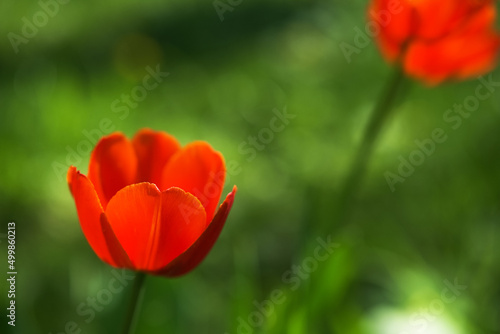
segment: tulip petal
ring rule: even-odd
[[[88,173],[88,177],[94,186],[103,207],[105,209],[109,201],[117,191],[134,182],[137,174],[137,158],[133,146],[123,134],[119,133],[114,133],[105,137],[99,141],[91,155]]]
[[[176,152],[180,149],[180,145],[174,137],[164,132],[160,131],[156,132],[149,129],[143,129],[136,134],[132,140],[132,144],[136,153],[138,164],[137,177],[136,182],[148,182],[156,184],[160,184],[163,170],[166,164],[175,152]]]
[[[138,183],[126,187],[120,190],[111,198],[105,211],[108,220],[120,243],[129,257],[136,270],[147,270],[146,262],[150,251],[148,247],[158,223],[160,198],[161,194],[157,187],[153,184],[149,183]]]
[[[81,227],[84,234],[91,247],[101,260],[115,267],[120,267],[131,268],[132,264],[119,242],[109,224],[105,215],[94,187],[88,178],[77,171],[75,167],[71,166],[68,171],[67,180],[70,190],[74,198]]]
[[[480,75],[492,69],[496,64],[496,60],[500,46],[498,34],[495,30],[496,6],[494,0],[444,0],[437,2],[433,0],[406,0],[395,2],[391,0],[373,0],[369,10],[369,16],[373,23],[379,23],[380,33],[376,36],[380,49],[387,60],[392,62],[401,60],[406,73],[422,80],[431,85],[436,85],[447,79],[463,79]]]
[[[150,183],[140,183],[128,186],[119,191],[110,201],[106,210],[106,215],[117,237],[137,270],[154,271],[165,266],[173,259],[190,247],[197,239],[205,229],[206,221],[205,210],[197,198],[181,189],[173,187],[161,193],[155,185]]]
[[[189,144],[175,154],[170,160],[165,167],[160,188],[162,190],[172,187],[178,187],[190,193],[199,199],[206,211],[206,223],[209,224],[212,219],[220,198],[225,179],[225,164],[222,155],[216,151],[206,142],[199,141]]]
[[[435,0],[421,0],[412,4],[419,18],[417,36],[418,38],[430,41],[444,37],[456,31],[463,29],[463,26],[469,24],[469,20],[473,20],[475,16],[482,11],[487,10],[491,10],[495,11],[495,6],[492,0],[440,0],[438,6]]]
[[[150,258],[147,267],[149,271],[154,271],[164,267],[174,259],[187,250],[200,236],[204,232],[206,225],[206,215],[205,210],[199,200],[192,195],[179,188],[173,187],[161,193],[161,216],[155,237],[152,243]]]
[[[196,241],[194,244],[163,268],[152,274],[170,277],[174,277],[186,274],[193,269],[204,259],[211,249],[218,238],[221,232],[232,206],[237,188],[233,186],[233,190],[229,193],[217,212],[213,220],[200,237]]]
[[[455,35],[431,44],[416,42],[409,48],[404,64],[405,70],[408,74],[426,81],[430,85],[438,84],[447,78],[460,79],[480,75],[486,73],[494,67],[500,44],[500,38],[491,34],[484,34],[479,36]]]
[[[415,31],[416,23],[416,18],[415,11],[411,5],[405,1],[402,1],[395,6],[391,4],[392,0],[374,0],[372,5],[369,10],[369,17],[373,24],[378,23],[380,27],[380,32],[376,37],[378,43],[384,56],[391,62],[396,61],[401,56],[403,45],[411,38]]]

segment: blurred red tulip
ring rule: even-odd
[[[463,79],[480,75],[492,70],[496,64],[496,60],[500,43],[500,35],[494,28],[496,16],[496,6],[494,0],[372,0],[369,10],[370,19],[379,23],[380,31],[377,35],[377,42],[385,58],[391,62],[400,61],[404,70],[408,75],[422,80],[430,85],[436,85],[447,79]]]
[[[87,178],[72,166],[68,170],[67,180],[76,204],[77,212],[83,232],[94,252],[104,261],[113,266],[147,272],[151,274],[173,277],[187,273],[199,264],[211,249],[220,234],[233,203],[236,187],[229,194],[216,212],[224,183],[226,170],[222,155],[205,142],[194,142],[182,148],[175,138],[165,133],[142,129],[130,142],[122,133],[114,133],[101,139],[92,152]]]

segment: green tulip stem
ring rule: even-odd
[[[396,98],[405,78],[400,66],[395,66],[395,71],[387,84],[380,97],[375,105],[363,135],[361,143],[355,155],[347,176],[345,183],[341,189],[338,205],[338,221],[334,223],[343,225],[347,223],[346,221],[349,210],[348,206],[352,203],[352,198],[356,194],[363,179],[365,171],[372,155],[378,138],[382,132],[384,125],[388,120]]]
[[[138,316],[140,308],[138,306],[141,302],[142,297],[144,289],[144,283],[146,274],[139,272],[136,275],[132,288],[132,292],[130,301],[123,327],[123,334],[132,334],[134,325],[137,321]]]

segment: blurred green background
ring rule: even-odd
[[[59,4],[58,11],[14,52],[7,33],[21,34],[25,16],[30,22],[43,8],[35,1],[5,1],[0,4],[0,153],[0,205],[2,269],[7,272],[5,232],[9,221],[17,222],[16,328],[9,327],[5,316],[7,301],[6,279],[2,279],[2,333],[120,333],[131,286],[111,295],[103,291],[114,276],[113,269],[97,259],[81,232],[73,201],[65,181],[66,168],[72,163],[85,173],[90,155],[83,131],[97,131],[103,118],[130,137],[144,126],[174,134],[183,144],[204,139],[241,168],[226,181],[225,195],[235,183],[240,188],[224,231],[211,253],[195,271],[177,280],[148,277],[135,333],[252,333],[433,334],[500,333],[499,170],[500,91],[496,91],[455,130],[442,118],[448,108],[474,94],[479,80],[446,84],[430,89],[418,83],[408,84],[380,138],[359,192],[346,210],[352,212],[348,222],[335,221],[335,204],[371,111],[392,69],[383,62],[373,42],[347,62],[338,44],[354,42],[354,27],[364,27],[366,1],[232,1],[221,20],[212,1],[90,1]],[[383,173],[397,173],[401,155],[406,160],[417,147],[414,141],[429,138],[436,127],[444,129],[448,138],[392,192]],[[112,103],[142,84],[148,68],[158,66],[169,75],[125,116],[112,108]],[[279,111],[285,110],[296,117],[252,154],[244,151],[250,144],[249,136],[259,136]],[[319,238],[336,243],[334,252],[321,261],[314,257]],[[79,151],[80,161],[66,160],[69,150]],[[87,299],[97,298],[93,319]],[[314,232],[319,225],[329,226],[326,235]],[[492,80],[500,81],[500,71],[494,70]]]

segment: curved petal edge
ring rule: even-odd
[[[76,205],[77,212],[82,230],[87,240],[91,247],[101,260],[115,267],[132,268],[132,263],[119,242],[108,221],[101,204],[96,191],[93,185],[87,177],[79,172],[73,165],[68,169],[67,178],[68,184]]]
[[[169,277],[175,277],[183,275],[189,272],[202,262],[203,260],[212,248],[219,236],[223,228],[234,201],[234,197],[237,190],[235,185],[232,191],[227,196],[223,203],[220,206],[212,221],[194,244],[189,247],[186,251],[181,254],[160,270],[151,273],[151,274]]]

